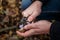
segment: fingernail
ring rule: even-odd
[[[30,22],[34,19],[31,17],[29,17],[28,20]]]

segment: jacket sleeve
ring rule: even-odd
[[[32,0],[22,0],[21,9],[24,10],[29,7],[32,3]]]
[[[50,34],[51,40],[60,40],[60,22],[57,21],[53,23],[50,29]]]

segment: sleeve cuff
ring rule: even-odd
[[[51,40],[53,39],[54,40],[60,39],[60,22],[57,21],[55,22],[51,25],[50,32],[50,34]]]

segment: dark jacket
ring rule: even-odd
[[[50,34],[51,40],[60,40],[60,22],[58,21],[54,22],[51,26],[50,30]]]
[[[51,28],[50,28],[50,37],[51,37],[51,40],[60,40],[60,0],[48,0],[46,1],[46,0],[42,1],[43,2],[43,6],[42,6],[42,12],[41,12],[41,15],[38,16],[37,19],[40,20],[44,19],[44,20],[52,20],[53,19],[53,20],[56,20],[56,22],[52,23]],[[22,6],[26,9],[31,4],[31,0],[29,0],[30,1],[30,3],[27,3],[27,1],[25,1],[23,3],[26,2],[28,5],[26,5],[25,6],[22,4]],[[23,0],[22,0],[23,1]],[[25,7],[26,6],[26,7]]]
[[[51,40],[60,40],[60,0],[51,0],[47,2],[47,4],[43,5],[42,9],[43,8],[42,15],[40,17],[41,17],[41,19],[48,19],[48,20],[52,20],[53,19],[56,20],[54,23],[53,22],[50,29],[50,37],[51,37]],[[46,11],[46,13],[44,13]],[[48,11],[48,12],[47,12]]]
[[[50,0],[48,1],[49,0],[45,1],[45,3],[42,7],[42,11],[41,15],[38,16],[38,19],[51,19],[60,20],[59,18],[60,16],[60,0]]]

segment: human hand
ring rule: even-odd
[[[20,36],[27,37],[33,35],[41,34],[45,34],[49,33],[50,27],[52,23],[48,21],[44,20],[40,20],[42,21],[39,21],[35,23],[29,24],[24,27],[25,31],[26,29],[27,31],[23,33],[18,31],[17,32],[18,35]]]
[[[22,13],[24,17],[28,17],[28,21],[32,21],[33,20],[41,13],[41,9],[42,3],[40,1],[36,1],[30,5],[31,6],[26,9],[26,11],[25,9]]]

